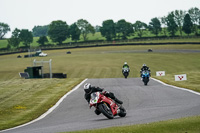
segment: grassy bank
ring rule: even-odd
[[[18,54],[6,55],[0,56],[0,96],[0,130],[18,125],[29,121],[39,116],[56,103],[56,101],[68,91],[85,78],[119,78],[123,77],[121,70],[122,66],[125,61],[130,65],[131,70],[130,77],[139,77],[139,71],[143,63],[146,63],[150,68],[152,72],[152,76],[168,83],[194,90],[200,92],[200,86],[199,82],[200,76],[200,53],[189,53],[163,52],[163,50],[200,50],[200,45],[159,45],[155,46],[120,46],[77,49],[42,51],[49,54],[47,57],[25,58],[17,58]],[[33,65],[33,59],[42,60],[47,60],[52,59],[52,69],[53,73],[66,73],[68,78],[66,79],[21,79],[18,73],[23,72],[25,68]],[[188,77],[188,81],[176,82],[174,80],[174,75],[186,73]],[[166,77],[155,77],[155,71],[166,71]],[[154,51],[158,50],[162,50],[162,52],[146,52],[151,47]],[[66,54],[67,51],[71,51],[73,54]],[[28,53],[22,53],[21,57]],[[196,121],[200,121],[198,116]],[[44,69],[47,71],[48,67]]]
[[[53,79],[36,79],[32,80],[18,79],[10,79],[12,80],[1,81],[0,84],[0,94],[1,92],[0,99],[0,130],[13,127],[27,122],[37,118],[38,117],[43,113],[45,112],[55,104],[63,95],[69,91],[77,84],[82,80],[78,79],[68,79],[67,81],[63,80]]]

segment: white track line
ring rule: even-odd
[[[195,91],[184,88],[179,87],[167,84],[157,79],[153,78],[150,79],[152,79],[166,86],[167,86],[177,89],[185,91],[198,95],[200,95],[200,93],[199,92],[195,92]]]
[[[1,132],[7,131],[15,129],[26,126],[33,123],[42,119],[52,112],[55,108],[57,108],[64,99],[70,94],[79,88],[87,79],[84,80],[74,88],[63,96],[57,103],[46,112],[36,119],[27,123],[26,123],[22,125],[7,129],[0,131]]]

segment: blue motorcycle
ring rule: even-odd
[[[142,71],[142,80],[144,83],[144,85],[147,85],[149,81],[150,73],[148,70],[144,70],[146,71]]]

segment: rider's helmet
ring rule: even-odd
[[[84,90],[87,94],[88,93],[91,91],[91,84],[90,83],[86,83],[84,86]]]
[[[127,62],[124,62],[125,65],[127,65]]]
[[[143,67],[147,66],[145,65],[147,64],[143,64]]]

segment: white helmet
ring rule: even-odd
[[[143,66],[146,66],[146,64],[143,64]]]
[[[90,83],[86,83],[84,86],[84,89],[89,89],[91,85]]]
[[[124,64],[127,64],[127,62],[124,62]]]

